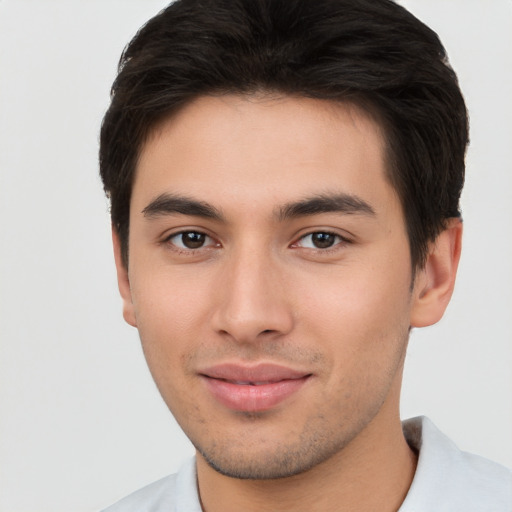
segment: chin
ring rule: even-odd
[[[313,436],[302,436],[296,443],[283,442],[270,443],[261,439],[253,449],[249,443],[213,443],[207,447],[196,446],[197,451],[210,467],[220,474],[237,479],[268,480],[292,477],[308,471],[339,453],[350,440],[337,438],[326,434]]]

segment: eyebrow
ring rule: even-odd
[[[283,205],[277,209],[276,217],[281,221],[299,217],[316,215],[326,213],[362,214],[371,216],[375,216],[375,211],[366,201],[354,195],[342,193],[335,194],[321,194]],[[223,222],[225,218],[218,209],[208,203],[179,195],[165,193],[152,200],[142,211],[144,216],[151,219],[163,216],[177,214],[207,218]]]
[[[142,210],[143,215],[151,219],[169,215],[178,214],[201,217],[221,221],[223,220],[223,216],[219,210],[207,203],[195,200],[185,196],[164,193],[153,200]]]
[[[354,195],[341,193],[335,194],[323,194],[317,195],[295,202],[289,203],[279,208],[277,215],[280,221],[305,216],[309,216],[333,212],[347,214],[361,214],[371,216],[375,216],[375,210],[364,200]]]

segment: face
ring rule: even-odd
[[[160,126],[144,146],[137,169],[131,204],[128,274],[121,285],[127,321],[138,328],[149,367],[167,405],[198,450],[200,458],[221,473],[242,478],[273,478],[297,474],[337,455],[377,422],[383,428],[398,417],[398,397],[403,359],[418,291],[411,289],[411,269],[408,240],[399,199],[385,177],[384,143],[377,124],[353,106],[308,99],[225,96],[199,98]]]

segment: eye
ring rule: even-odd
[[[215,243],[213,239],[207,235],[201,232],[193,231],[185,231],[173,235],[169,237],[166,241],[179,249],[186,250],[190,250],[199,249],[215,245]]]
[[[295,245],[306,248],[317,249],[327,249],[333,247],[341,242],[345,241],[342,237],[333,233],[327,232],[314,232],[301,237]]]

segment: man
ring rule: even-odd
[[[467,129],[466,109],[453,72],[435,33],[390,0],[181,0],[169,6],[142,28],[124,52],[101,134],[100,165],[105,189],[111,200],[114,248],[125,321],[138,328],[147,362],[163,398],[196,449],[197,457],[177,473],[126,498],[108,510],[251,511],[335,511],[504,511],[512,508],[512,476],[509,470],[483,459],[460,452],[425,418],[399,422],[399,396],[405,353],[411,328],[431,325],[441,318],[452,294],[460,252],[462,227],[458,203],[463,182]]]

